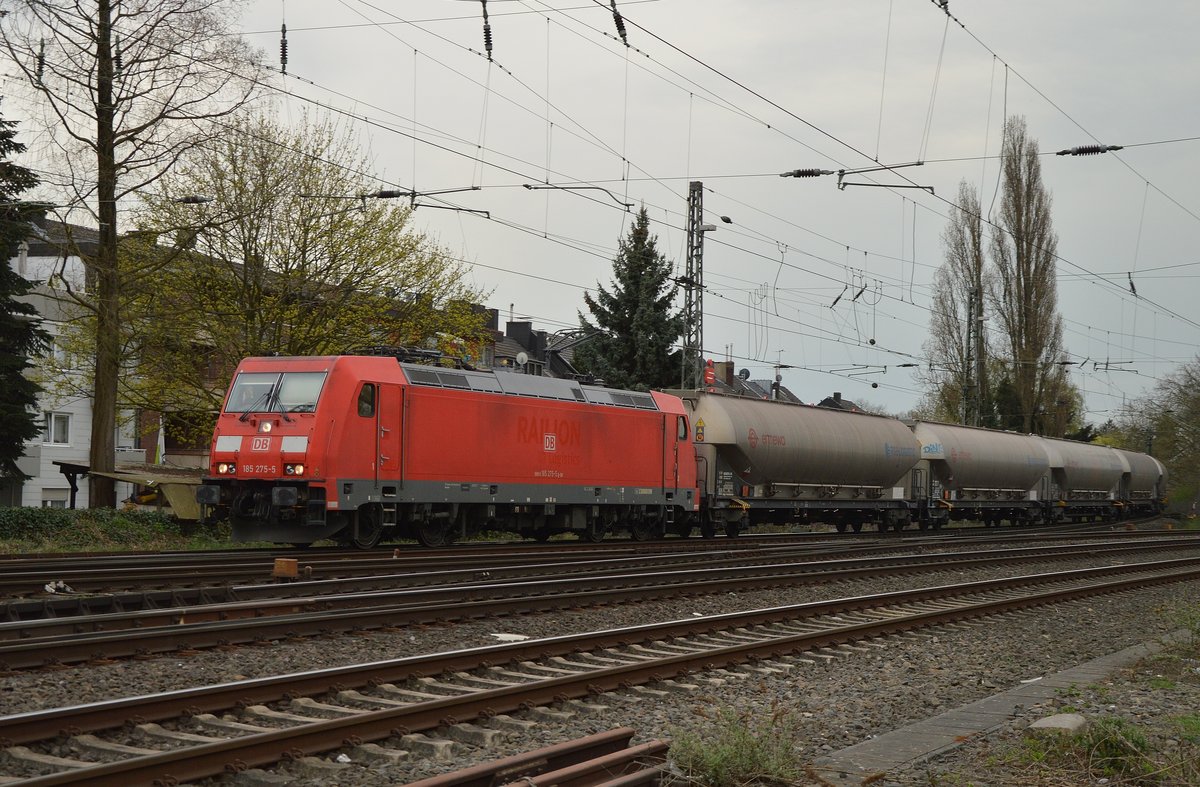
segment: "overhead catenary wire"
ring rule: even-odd
[[[916,263],[916,257],[915,250],[912,256],[912,257],[912,259],[915,266]],[[910,277],[910,283],[909,281],[910,289],[912,285],[912,281]],[[628,182],[628,178],[625,178],[626,182]]]

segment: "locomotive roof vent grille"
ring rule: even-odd
[[[410,381],[409,382],[426,385],[441,385],[437,373],[432,371],[414,369],[406,367],[405,371]]]
[[[642,395],[634,394],[630,396],[633,406],[645,409],[657,409],[657,408],[652,397],[648,395]]]
[[[597,404],[612,405],[640,409],[659,410],[652,396],[646,394],[626,392],[593,387],[586,387],[585,393],[589,402]]]
[[[418,385],[471,390],[561,400],[657,411],[658,407],[651,395],[639,392],[620,391],[592,386],[581,386],[577,381],[498,371],[493,372],[437,370],[432,368],[403,364],[404,371],[410,383]]]
[[[503,393],[503,389],[493,376],[484,374],[469,375],[468,380],[470,387],[474,390],[496,393]]]
[[[442,371],[405,365],[403,370],[412,384],[442,387],[457,388],[461,389],[465,388],[491,392],[498,392],[502,390],[493,376],[489,374],[448,371]]]

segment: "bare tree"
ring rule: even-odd
[[[1160,379],[1151,392],[1125,406],[1117,420],[1117,429],[1105,437],[1107,442],[1129,449],[1151,453],[1167,467],[1173,508],[1195,514],[1200,496],[1200,357],[1196,357]]]
[[[1061,435],[1068,419],[1063,411],[1070,407],[1071,387],[1065,372],[1062,321],[1057,309],[1056,264],[1057,239],[1051,220],[1051,197],[1042,183],[1037,141],[1029,137],[1023,117],[1015,116],[1006,121],[1002,150],[1002,199],[990,243],[995,275],[989,282],[988,293],[1001,334],[1000,357],[1007,359],[1017,412],[1009,414],[1013,426],[1022,430]]]
[[[935,418],[975,425],[990,425],[991,399],[987,373],[988,349],[984,331],[983,296],[987,275],[983,246],[983,221],[977,191],[965,181],[960,182],[957,202],[942,236],[946,260],[934,276],[935,301],[930,314],[929,337],[925,343],[925,353],[930,365],[921,375],[928,392],[926,407]]]
[[[210,122],[242,105],[254,93],[261,75],[253,54],[233,31],[239,0],[27,0],[5,3],[9,8],[0,23],[0,46],[30,89],[28,111],[45,113],[46,154],[57,153],[63,170],[45,179],[62,189],[62,204],[73,216],[84,210],[100,231],[97,252],[85,258],[89,283],[84,291],[68,291],[69,297],[91,314],[95,332],[95,358],[90,466],[95,471],[111,471],[114,467],[118,385],[121,368],[120,283],[148,275],[146,271],[123,270],[118,256],[119,210],[123,199],[162,176],[186,150],[216,131]],[[94,474],[90,477],[90,506],[111,506],[116,503],[113,481]]]

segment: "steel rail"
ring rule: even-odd
[[[949,622],[1200,577],[1200,567],[1181,571],[1152,571],[1110,582],[1091,582],[1005,598],[963,599],[964,593],[985,594],[1016,581],[1061,584],[1075,572],[887,594],[869,598],[878,607],[884,597],[901,603],[958,596],[955,608],[946,607],[827,628],[823,630],[739,643],[548,678],[530,683],[483,690],[400,707],[374,711],[277,730],[26,780],[27,787],[85,783],[99,787],[124,787],[131,783],[174,783],[289,760],[355,744],[438,727],[478,717],[599,694],[639,684],[688,675],[717,667],[747,663]],[[585,644],[578,638],[553,638],[522,643],[497,651],[491,648],[409,659],[401,669],[406,678],[414,676],[413,665],[422,659],[438,672],[479,667],[484,652],[528,653],[558,650],[566,640],[575,639],[575,645]],[[631,639],[694,635],[712,624],[712,618],[597,633],[587,638],[586,647],[599,648]],[[44,738],[58,731],[33,718],[53,715],[49,712],[0,719],[0,727],[42,727]],[[83,717],[91,706],[60,710],[59,723],[84,730]],[[720,617],[744,627],[768,610]],[[821,603],[828,608],[861,604],[864,598]],[[172,693],[166,703],[177,710],[184,702],[181,693]],[[148,704],[128,703],[127,713],[135,706],[144,719]],[[361,665],[374,668],[373,681],[383,678],[383,666]],[[334,688],[329,683],[331,670],[323,674],[324,691]],[[304,684],[313,677],[301,675],[297,683]],[[293,684],[291,692],[309,690]],[[105,704],[114,707],[125,701]]]
[[[832,564],[771,565],[730,569],[692,569],[656,574],[616,575],[590,579],[591,586],[580,590],[578,579],[523,583],[497,583],[445,589],[408,591],[352,597],[345,602],[359,605],[335,610],[324,596],[303,604],[292,601],[276,602],[289,612],[267,616],[260,613],[261,603],[247,602],[222,608],[222,612],[206,614],[202,608],[169,612],[169,623],[130,629],[105,630],[0,641],[0,669],[14,670],[226,645],[252,643],[299,636],[421,624],[621,602],[644,600],[646,587],[654,587],[656,597],[753,589],[795,584],[798,579],[835,580],[921,571],[935,556],[924,556],[922,560],[884,565],[870,561],[849,561],[858,565],[847,568]],[[936,570],[955,570],[1018,560],[983,557],[934,563]],[[1141,564],[1134,563],[1121,567],[1083,570],[1136,571]],[[1179,566],[1200,563],[1199,556],[1175,559]]]
[[[985,593],[1054,582],[1085,581],[1108,575],[1153,571],[1170,571],[1168,582],[1200,576],[1199,560],[1172,560],[1116,567],[1103,567],[1037,574],[818,601],[547,638],[285,675],[108,701],[71,708],[50,709],[0,717],[0,744],[8,745],[51,737],[64,727],[90,732],[121,724],[128,717],[154,721],[175,717],[180,707],[192,714],[223,711],[233,707],[276,701],[287,695],[318,694],[338,688],[400,682],[446,671],[464,671],[483,665],[570,654],[584,648],[616,647],[630,642],[679,636],[869,609],[888,604],[911,603],[972,593]],[[1138,583],[1137,577],[1120,582]]]
[[[548,574],[544,566],[505,566],[486,571],[384,575],[326,580],[307,580],[271,585],[228,586],[199,589],[201,603],[189,603],[174,590],[156,594],[131,594],[127,597],[61,599],[53,606],[38,602],[12,603],[7,606],[11,620],[0,622],[0,640],[169,624],[184,618],[194,621],[262,617],[304,605],[351,607],[381,597],[375,588],[393,592],[439,593],[448,600],[467,587],[499,584],[502,580],[549,581],[567,571],[572,578],[591,580],[620,570],[661,568],[662,573],[685,571],[693,561],[655,560],[630,563],[626,561],[597,561],[556,565]],[[713,556],[705,561],[705,569],[788,565],[820,571],[888,563],[919,566],[942,563],[955,567],[952,560],[1005,560],[1015,562],[1043,555],[1062,560],[1073,556],[1143,552],[1200,545],[1199,537],[1193,541],[1157,540],[1137,543],[1103,542],[1064,549],[1049,545],[982,551],[942,552],[885,557],[827,558],[817,563],[809,553],[738,554]],[[239,603],[260,600],[256,607]],[[34,610],[46,612],[45,616],[33,615]],[[157,603],[147,603],[150,597],[157,597]]]
[[[92,555],[87,552],[58,557],[0,556],[0,596],[38,594],[47,582],[61,580],[77,590],[111,590],[117,587],[144,586],[155,582],[179,584],[180,577],[225,579],[261,577],[269,581],[275,558],[291,558],[311,567],[318,577],[334,573],[360,573],[390,564],[403,570],[441,565],[460,567],[469,559],[468,570],[499,564],[542,563],[588,559],[620,559],[621,555],[642,558],[655,555],[689,553],[699,558],[710,552],[787,548],[873,549],[896,544],[915,546],[960,540],[1001,541],[1034,537],[1076,539],[1080,534],[1060,535],[1044,529],[1020,528],[1001,536],[992,528],[969,530],[924,531],[875,534],[795,533],[746,535],[735,539],[667,539],[651,542],[628,542],[531,544],[526,542],[483,545],[458,545],[443,549],[412,549],[409,545],[389,546],[383,553],[329,549],[298,550],[292,549],[239,550]],[[1172,531],[1129,531],[1121,537],[1136,538],[1145,535],[1163,537]]]
[[[121,620],[136,621],[136,625],[156,625],[153,619],[167,620],[185,614],[182,609],[227,604],[258,599],[294,599],[297,604],[314,603],[312,596],[340,594],[347,600],[349,592],[368,592],[374,589],[396,590],[408,587],[436,587],[522,578],[530,580],[558,576],[586,577],[634,564],[643,569],[658,567],[673,571],[679,565],[703,561],[707,567],[776,563],[793,557],[800,560],[818,557],[809,549],[798,551],[790,546],[763,549],[621,559],[607,559],[530,565],[508,564],[488,568],[403,572],[325,579],[307,579],[269,584],[207,586],[96,595],[60,595],[37,599],[23,599],[0,603],[0,639],[85,631],[97,621],[102,628],[121,627]],[[1145,551],[1157,546],[1184,547],[1200,543],[1200,536],[1185,539],[1167,538],[1140,540],[1134,544],[1112,541],[1080,546],[1080,549]],[[851,550],[843,548],[819,554],[825,561],[857,559],[895,551],[889,547],[869,547]],[[1060,551],[1050,544],[1002,550],[1009,555],[1055,554]],[[231,618],[240,615],[234,605],[225,617],[216,609],[196,610],[187,617]],[[897,559],[920,560],[920,556],[902,555]],[[262,605],[264,615],[273,613],[270,605]],[[39,624],[34,621],[73,621]],[[344,604],[342,600],[332,599],[331,604]],[[978,554],[1001,554],[997,551]]]

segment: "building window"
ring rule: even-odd
[[[70,414],[46,412],[45,417],[43,435],[43,443],[51,445],[70,445]]]
[[[46,488],[42,490],[42,507],[53,508],[67,508],[69,497],[69,490],[61,488]]]
[[[55,336],[51,338],[50,350],[50,354],[58,368],[65,370],[70,370],[76,368],[75,359],[73,355],[66,349],[63,343],[65,341],[60,337]]]

